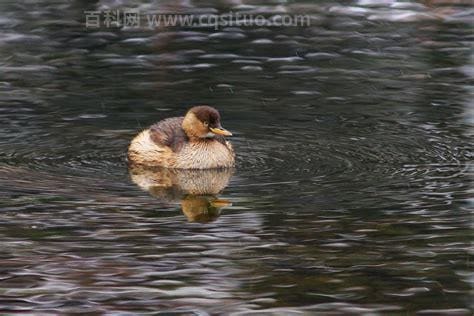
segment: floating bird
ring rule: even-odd
[[[176,117],[165,119],[153,125],[136,136],[132,141],[128,150],[128,158],[130,163],[151,166],[159,166],[167,168],[186,169],[198,169],[231,168],[235,163],[235,155],[231,143],[224,138],[233,134],[221,126],[219,112],[211,106],[195,106],[188,110],[184,117]]]

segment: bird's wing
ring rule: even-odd
[[[175,117],[163,120],[155,124],[150,127],[150,135],[152,140],[159,145],[166,146],[170,147],[175,152],[179,150],[188,140],[187,136],[182,128],[182,124],[184,117]]]

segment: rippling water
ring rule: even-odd
[[[472,311],[472,164],[473,85],[472,46],[473,9],[466,0],[451,6],[448,1],[403,2],[399,1],[217,1],[169,3],[154,1],[44,1],[0,2],[0,184],[2,189],[0,235],[0,311],[51,314],[77,313],[150,314],[173,312],[186,315],[267,313],[271,314],[441,314],[470,315]],[[165,117],[180,115],[192,104],[211,104],[221,111],[224,126],[236,134],[232,140],[238,154],[236,170],[220,173],[180,174],[157,170],[128,170],[124,154],[131,138],[141,129]],[[136,8],[143,12],[167,12],[217,14],[230,11],[262,14],[268,17],[283,13],[311,15],[311,27],[229,27],[217,30],[211,27],[142,29],[85,29],[83,10]]]

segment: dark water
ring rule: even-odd
[[[0,309],[1,313],[70,314],[77,313],[130,315],[175,312],[182,315],[233,314],[287,315],[314,314],[441,314],[470,315],[473,309],[472,184],[473,65],[471,57],[473,8],[466,4],[425,6],[416,2],[380,1],[259,2],[213,1],[162,4],[157,1],[48,1],[0,2],[0,207]],[[125,154],[130,139],[141,129],[165,117],[180,115],[192,104],[211,104],[221,111],[224,126],[236,134],[232,140],[238,155],[236,171],[223,174],[179,175],[127,169]],[[143,12],[259,12],[268,17],[280,13],[311,15],[311,27],[235,27],[216,30],[210,27],[143,29],[85,29],[83,10],[103,10],[109,7],[137,7]],[[214,184],[204,196],[189,195],[194,181]],[[171,188],[156,187],[165,178],[174,184]]]

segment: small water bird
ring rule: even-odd
[[[231,168],[235,163],[235,155],[231,143],[225,139],[225,136],[232,136],[232,133],[224,129],[221,125],[219,112],[212,107],[203,105],[190,108],[184,117],[176,117],[164,119],[138,134],[132,141],[128,150],[128,158],[130,163],[151,166],[159,166],[167,168],[184,169],[198,169]]]

